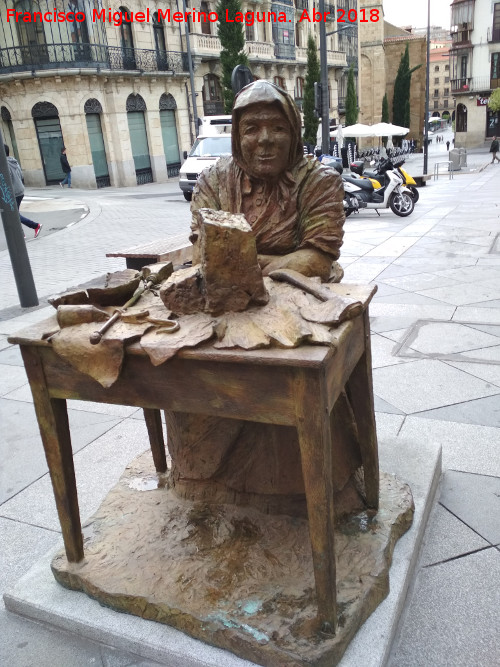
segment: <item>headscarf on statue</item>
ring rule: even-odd
[[[222,157],[215,165],[201,173],[195,188],[191,209],[208,208],[235,213],[248,213],[248,201],[251,200],[252,219],[248,219],[256,238],[258,253],[282,255],[304,248],[316,248],[337,260],[342,242],[344,217],[343,204],[343,190],[341,178],[334,169],[322,166],[315,158],[304,156],[301,135],[301,121],[299,111],[290,95],[274,84],[264,80],[258,80],[243,88],[235,99],[232,124],[232,157]],[[240,123],[243,113],[250,108],[261,109],[267,105],[271,105],[280,110],[288,122],[291,138],[289,154],[286,167],[276,180],[260,179],[250,176],[241,148]],[[195,243],[198,236],[195,222],[192,226],[191,242]]]

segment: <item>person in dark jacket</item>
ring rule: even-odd
[[[6,153],[9,170],[13,188],[13,193],[16,200],[17,207],[19,212],[20,222],[26,226],[34,230],[34,238],[37,238],[43,226],[27,218],[20,213],[20,206],[24,196],[24,181],[21,167],[15,158],[9,156],[10,150],[8,145],[4,144],[5,153]]]
[[[71,188],[71,168],[69,164],[68,159],[66,155],[66,149],[64,146],[61,151],[60,161],[62,169],[65,174],[65,178],[59,183],[62,188],[66,183],[68,186],[68,188]]]
[[[496,136],[494,136],[490,147],[489,152],[492,153],[492,159],[491,163],[493,164],[495,160],[496,159],[499,163],[500,161],[500,160],[497,156],[497,152],[499,151],[499,141],[498,141]]]

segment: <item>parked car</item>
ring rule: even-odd
[[[187,201],[191,201],[193,189],[200,174],[203,170],[216,163],[220,156],[231,155],[231,133],[232,121],[231,116],[208,116],[199,119],[199,135],[189,154],[185,151],[184,156],[185,161],[181,166],[179,178],[179,185]]]

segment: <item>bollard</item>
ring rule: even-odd
[[[0,211],[10,258],[14,274],[21,307],[26,308],[35,306],[39,304],[26,246],[13,190],[7,159],[5,152],[3,135],[0,128]]]

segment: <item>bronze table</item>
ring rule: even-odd
[[[141,407],[144,411],[154,462],[158,472],[165,472],[167,468],[160,410],[196,413],[297,427],[306,495],[319,617],[325,630],[334,631],[336,624],[336,587],[330,413],[341,391],[348,386],[361,444],[368,506],[376,509],[378,505],[378,458],[373,401],[368,304],[376,289],[369,286],[352,286],[353,294],[365,304],[364,314],[336,328],[337,341],[334,347],[304,345],[294,349],[274,348],[254,351],[218,350],[209,344],[180,352],[166,363],[155,367],[138,343],[127,347],[121,374],[112,387],[105,389],[98,382],[76,370],[54,352],[49,342],[41,339],[43,333],[54,329],[55,317],[10,338],[9,342],[19,344],[33,395],[35,408],[53,487],[67,558],[74,563],[83,559],[84,553],[66,400],[73,399]]]

